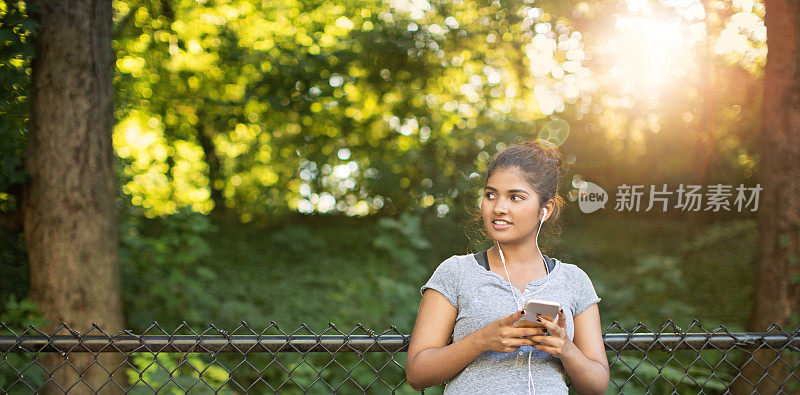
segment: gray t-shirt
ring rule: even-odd
[[[517,288],[515,292],[519,300],[517,304],[507,281],[497,273],[487,270],[479,264],[474,254],[452,256],[439,265],[427,283],[420,288],[421,295],[427,289],[434,289],[443,295],[458,311],[452,336],[453,343],[492,321],[518,310],[518,305],[523,306],[525,300],[533,298],[559,302],[564,310],[567,332],[570,339],[574,337],[573,317],[579,314],[592,305],[600,301],[587,274],[577,266],[554,259],[555,267],[547,276],[528,283],[522,295]],[[560,361],[552,355],[525,345],[512,353],[486,351],[445,384],[445,394],[475,394],[496,393],[519,394],[528,393],[528,355],[532,350],[531,367],[534,389],[537,394],[569,393],[564,378],[565,372]]]

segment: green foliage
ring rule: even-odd
[[[34,355],[23,353],[12,353],[3,354],[2,360],[3,364],[0,368],[0,387],[8,393],[16,394],[29,392],[28,387],[21,383],[17,382],[20,378],[19,373],[7,368],[12,365],[18,369],[28,367],[23,373],[25,383],[33,388],[37,388],[44,384],[47,376],[45,370],[35,363]],[[0,321],[6,325],[19,336],[30,324],[40,329],[47,327],[48,323],[41,315],[36,304],[28,299],[17,300],[16,295],[12,294],[6,299],[0,299],[4,302],[0,309]],[[0,330],[0,335],[12,335],[10,331]],[[23,386],[26,391],[22,390]]]
[[[168,327],[181,321],[206,326],[210,321],[220,327],[229,327],[243,320],[260,327],[273,320],[289,326],[303,322],[319,327],[333,321],[345,327],[361,322],[369,328],[396,326],[409,332],[415,316],[419,285],[427,278],[429,264],[420,255],[429,245],[422,232],[420,219],[406,214],[396,218],[386,218],[360,225],[331,218],[315,225],[290,225],[274,228],[263,228],[223,222],[212,226],[207,217],[196,214],[182,213],[152,220],[134,217],[123,220],[121,263],[123,275],[123,299],[128,321],[134,328],[144,328],[150,321],[157,320]]]
[[[0,301],[6,301],[13,296],[17,300],[24,299],[28,292],[30,286],[29,275],[29,269],[27,263],[27,254],[24,237],[22,233],[11,232],[0,226]],[[4,311],[0,305],[0,314]]]
[[[372,243],[375,250],[379,253],[383,252],[389,261],[388,272],[376,273],[377,291],[383,295],[377,300],[390,310],[390,314],[387,318],[387,322],[391,322],[402,327],[411,327],[415,318],[414,309],[409,310],[395,308],[390,301],[404,302],[404,305],[413,305],[418,295],[418,284],[408,280],[419,279],[424,279],[428,274],[425,266],[421,261],[420,253],[428,249],[430,244],[422,233],[421,224],[421,219],[406,213],[397,218],[381,218],[378,222],[378,232]]]
[[[326,353],[310,353],[303,355],[296,353],[254,353],[247,356],[247,362],[243,364],[241,355],[226,353],[213,355],[194,353],[184,355],[174,354],[160,354],[156,357],[146,353],[136,353],[130,360],[132,366],[126,372],[133,387],[131,393],[152,393],[152,388],[164,390],[170,393],[219,393],[239,393],[251,384],[261,391],[268,389],[265,383],[274,389],[281,388],[278,392],[292,394],[308,393],[313,394],[326,394],[332,391],[343,393],[362,392],[365,387],[368,393],[388,391],[382,382],[376,382],[376,373],[368,364],[378,369],[386,363],[385,356],[375,353],[360,355],[353,353],[337,353],[335,363]],[[402,356],[398,356],[398,365],[391,363],[381,370],[380,378],[393,387],[403,380]],[[400,394],[416,393],[405,383],[396,390]]]
[[[692,227],[692,233],[689,240],[675,251],[682,257],[681,269],[691,291],[687,294],[692,296],[683,300],[701,307],[698,316],[707,317],[703,324],[712,326],[724,324],[731,330],[745,330],[753,303],[753,279],[757,275],[756,266],[758,258],[758,236],[757,221],[753,219],[736,219],[728,221],[722,221],[700,227]]]
[[[17,300],[16,296],[12,294],[6,300],[3,307],[2,314],[0,314],[0,320],[11,328],[20,329],[32,325],[38,328],[43,328],[47,326],[48,322],[41,315],[36,304],[28,299]]]
[[[222,277],[234,282],[245,282],[249,285],[236,290],[227,290],[220,299],[237,305],[224,307],[222,322],[237,322],[244,318],[250,323],[276,320],[285,326],[305,322],[312,327],[324,327],[335,318],[335,323],[346,328],[360,322],[371,329],[395,325],[404,330],[410,330],[414,318],[415,305],[418,301],[418,287],[427,275],[424,263],[420,254],[428,246],[421,234],[420,221],[404,214],[397,219],[387,218],[361,225],[331,218],[309,226],[292,225],[260,231],[255,227],[242,228],[246,233],[237,232],[231,240],[235,245],[227,243],[215,250],[215,262],[236,262],[236,268],[219,268]]]
[[[191,388],[191,393],[206,394],[220,393],[224,394],[235,393],[230,387],[220,389],[231,376],[220,366],[207,362],[208,357],[202,354],[167,354],[161,353],[156,356],[146,353],[134,353],[128,361],[133,366],[128,368],[126,372],[129,382],[133,384],[133,388],[127,393],[136,394],[153,394],[153,389],[173,394],[184,394]]]
[[[688,372],[674,364],[667,364],[668,357],[649,353],[645,361],[638,357],[623,355],[611,369],[611,379],[618,383],[625,383],[624,393],[667,393],[675,391],[679,393],[692,393],[700,391],[706,393],[724,393],[734,377],[722,372],[725,367],[718,369],[711,369],[705,366],[694,366],[688,369]],[[685,367],[691,363],[692,359],[679,358]],[[704,361],[713,365],[714,361],[707,359],[709,355],[703,354]],[[609,352],[610,361],[617,354]],[[631,380],[627,379],[634,373],[637,378]],[[609,393],[617,388],[610,384]]]
[[[248,1],[202,2],[185,0],[166,3],[145,1],[116,2],[117,58],[116,88],[120,123],[115,132],[115,147],[122,158],[133,160],[124,173],[137,182],[126,182],[126,194],[152,214],[168,213],[189,205],[204,213],[210,209],[203,201],[234,208],[246,222],[259,214],[282,215],[289,211],[343,212],[352,216],[383,211],[398,213],[409,207],[457,207],[472,198],[466,187],[469,174],[483,166],[498,142],[512,142],[519,136],[534,137],[545,115],[539,108],[540,96],[532,94],[535,83],[554,89],[556,83],[570,84],[583,69],[567,68],[563,80],[546,74],[531,76],[528,45],[534,37],[550,35],[536,32],[523,16],[533,10],[526,2],[439,4],[420,15],[387,2],[311,2],[274,1],[259,7]],[[557,25],[560,34],[570,34],[569,21],[545,12],[542,23]],[[164,155],[140,161],[135,149],[145,141]],[[185,172],[196,161],[190,151],[201,152],[201,178]],[[333,208],[317,203],[317,198],[329,195],[343,203]],[[563,44],[551,54],[555,65],[565,62]],[[350,171],[333,171],[339,166],[349,166]]]
[[[0,91],[0,213],[16,209],[16,194],[7,194],[10,190],[18,188],[26,177],[22,165],[22,153],[26,144],[28,119],[30,110],[29,106],[30,62],[34,55],[31,39],[38,26],[27,15],[25,2],[19,1],[10,1],[0,0],[0,86],[4,87]]]
[[[410,215],[355,221],[336,217],[304,218],[306,223],[270,227],[219,220],[212,227],[206,222],[208,217],[186,213],[152,220],[137,219],[135,225],[128,224],[123,236],[124,299],[130,327],[141,331],[154,318],[168,331],[184,320],[197,326],[211,324],[230,330],[244,320],[258,332],[274,320],[285,330],[293,331],[303,322],[316,331],[326,328],[331,321],[348,333],[358,322],[371,329],[382,329],[394,325],[403,333],[410,333],[419,300],[419,287],[429,275],[430,259],[423,255],[430,247],[421,219]],[[135,359],[136,369],[147,367],[142,379],[157,388],[171,376],[185,388],[196,380],[197,373],[185,364],[176,370],[179,362],[174,356],[158,356],[165,368],[152,363],[152,356],[143,354]],[[337,361],[353,371],[349,376],[336,366],[327,368],[321,377],[346,392],[370,385],[376,376],[373,370],[364,368],[358,354],[337,354]],[[277,355],[277,359],[294,372],[291,378],[302,386],[310,386],[318,376],[311,366],[319,368],[331,362],[326,354],[305,355],[308,363],[301,362],[298,355]],[[280,369],[268,369],[262,379],[276,387],[289,377]],[[389,383],[399,383],[403,378],[402,369],[389,367],[380,376]],[[235,356],[220,354],[215,368],[219,373],[222,365],[231,371],[237,364]],[[266,366],[272,359],[269,354],[248,355],[248,361],[256,366]],[[238,369],[234,379],[250,382],[260,377],[248,369]],[[385,363],[385,355],[369,354],[364,357],[375,367]],[[190,364],[204,367],[212,362],[207,356],[197,356]],[[312,393],[326,393],[331,390],[317,382],[311,389]],[[214,272],[215,278],[199,279],[193,272]],[[407,384],[400,388],[401,393],[413,392]],[[135,385],[137,390],[147,390],[141,381]],[[129,368],[129,376],[136,380],[139,375]],[[284,387],[290,394],[294,391],[290,382]],[[164,283],[173,276],[183,280]],[[176,385],[168,384],[169,391],[178,390]],[[203,295],[193,292],[199,285]],[[194,314],[210,321],[198,321]]]
[[[613,276],[605,276],[597,281],[595,286],[599,294],[603,295],[604,314],[608,317],[613,317],[625,327],[632,327],[639,322],[645,323],[650,329],[658,329],[667,318],[679,322],[687,322],[695,318],[693,306],[686,302],[686,296],[689,292],[688,284],[678,266],[678,258],[655,255],[638,257],[634,268],[616,269]]]
[[[207,217],[185,210],[179,213],[150,221],[134,216],[125,216],[121,219],[120,264],[122,276],[122,291],[124,311],[129,323],[143,323],[157,321],[171,322],[178,319],[191,324],[205,323],[211,308],[218,301],[206,291],[209,284],[217,280],[216,274],[208,268],[211,246],[206,238],[214,229]]]
[[[566,219],[560,244],[554,245],[554,255],[570,263],[575,263],[588,273],[603,301],[599,304],[604,327],[617,320],[627,325],[642,322],[649,327],[660,327],[666,319],[672,319],[683,325],[698,317],[706,328],[724,324],[731,330],[745,330],[752,302],[752,282],[756,250],[757,232],[754,219],[726,220],[711,224],[705,224],[695,218],[688,221],[665,218],[640,219],[629,217],[608,217],[580,214],[570,215]]]
[[[569,122],[573,136],[563,147],[569,163],[576,163],[595,181],[623,167],[631,180],[656,177],[673,182],[696,172],[688,149],[705,131],[684,127],[702,101],[694,89],[664,90],[663,104],[656,110],[644,95],[625,93],[629,84],[606,78],[606,68],[631,67],[611,53],[594,51],[599,62],[592,63],[584,50],[603,43],[614,4],[545,1],[534,5],[527,1],[438,3],[418,9],[401,2],[339,0],[326,2],[272,1],[266,4],[245,0],[212,2],[135,0],[114,2],[116,125],[114,144],[123,165],[123,193],[150,216],[173,213],[184,207],[207,214],[214,206],[233,208],[243,221],[299,211],[336,212],[357,217],[383,211],[395,215],[409,207],[457,211],[475,198],[468,185],[469,174],[482,170],[491,154],[519,137],[530,139],[554,116]],[[758,107],[750,91],[763,59],[764,43],[754,36],[746,39],[755,51],[723,54],[735,65],[708,60],[704,65],[722,81],[702,91],[717,94],[711,101],[720,104],[706,118],[715,119],[721,143],[710,148],[709,165],[722,180],[750,178],[757,162],[750,125],[758,124],[753,111],[742,111],[742,102]],[[21,167],[27,117],[27,89],[32,48],[29,39],[36,26],[26,15],[24,1],[1,2],[0,37],[5,45],[0,55],[0,82],[9,87],[0,98],[0,206],[15,207],[18,194],[7,192],[24,179]],[[703,41],[713,42],[735,11],[750,13],[756,30],[764,8],[757,2],[755,8],[739,10],[736,5],[720,5]],[[681,20],[680,7],[670,5],[661,10]],[[686,80],[691,85],[706,73],[689,70]],[[741,66],[754,73],[741,76]]]

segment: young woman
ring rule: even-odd
[[[514,145],[498,153],[489,163],[483,198],[480,207],[484,226],[495,243],[493,247],[478,254],[456,255],[442,262],[421,290],[422,299],[407,354],[406,371],[408,383],[417,390],[447,382],[445,394],[528,393],[568,393],[564,373],[578,393],[604,393],[609,381],[609,370],[602,337],[597,296],[588,275],[578,267],[540,254],[537,239],[543,222],[559,214],[563,201],[557,193],[561,163],[556,149],[542,140]],[[522,308],[527,299],[540,299],[560,303],[561,310],[556,321],[543,317],[535,317],[546,329],[516,325],[525,312]]]

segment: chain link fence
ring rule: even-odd
[[[63,325],[48,333],[33,327],[17,331],[0,322],[0,393],[56,392],[145,393],[273,393],[416,393],[405,381],[405,355],[410,337],[393,327],[378,333],[358,325],[351,330],[343,330],[332,324],[316,333],[304,324],[295,330],[285,331],[273,322],[261,331],[243,322],[231,332],[212,326],[197,332],[185,323],[170,331],[155,323],[140,334],[124,331],[111,335],[95,325],[83,334]],[[655,332],[640,324],[628,330],[615,322],[606,329],[604,338],[611,370],[610,392],[631,393],[800,393],[800,327],[789,333],[776,325],[761,333],[732,333],[723,326],[708,330],[695,320],[684,331],[672,321],[668,321]],[[441,393],[443,385],[427,389],[425,393]]]

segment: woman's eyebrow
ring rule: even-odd
[[[530,193],[524,190],[520,189],[511,189],[513,190],[509,190],[508,193],[524,193],[528,195],[530,195]],[[497,189],[493,187],[489,186],[485,186],[484,190],[488,190],[492,191],[497,192]]]

